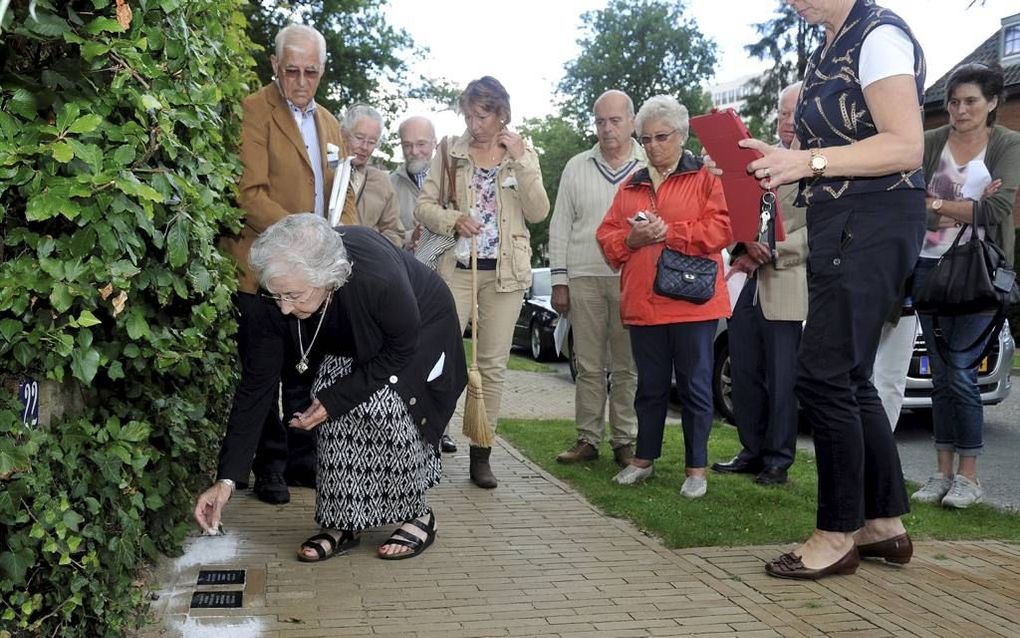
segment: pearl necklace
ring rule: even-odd
[[[303,345],[301,327],[301,320],[298,320],[298,332],[300,359],[295,368],[300,375],[308,370],[308,357],[313,347],[322,326],[326,312],[330,302],[333,291],[330,290],[322,307],[319,321],[310,343],[306,351]]]

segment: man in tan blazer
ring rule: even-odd
[[[257,375],[262,381],[251,396],[237,397],[228,427],[240,427],[260,438],[254,461],[255,494],[268,503],[289,502],[288,484],[315,486],[315,439],[306,432],[287,431],[278,415],[278,392],[282,378],[284,414],[305,410],[310,399],[311,373],[299,374],[289,362],[280,370],[266,370],[260,336],[266,314],[279,312],[271,300],[258,295],[257,281],[249,266],[248,255],[252,243],[262,231],[287,215],[304,212],[325,213],[334,175],[327,154],[327,146],[335,146],[338,159],[346,154],[337,119],[314,101],[326,60],[325,42],[321,34],[306,25],[291,25],[278,32],[271,61],[276,80],[245,99],[241,139],[241,158],[244,168],[239,187],[238,204],[245,212],[244,225],[238,234],[222,238],[221,245],[234,259],[239,268],[239,285],[235,301],[239,315],[238,340],[242,375]],[[287,360],[298,361],[298,353],[285,353]],[[344,207],[353,212],[353,198]]]
[[[403,247],[405,230],[401,220],[397,195],[387,173],[369,164],[371,156],[378,144],[383,130],[382,118],[376,109],[364,104],[358,104],[351,107],[345,112],[341,126],[345,141],[353,154],[352,164],[351,187],[356,203],[356,218],[341,218],[342,223],[361,225],[374,228],[398,247]]]
[[[765,485],[786,483],[788,467],[794,462],[798,418],[794,388],[802,324],[807,314],[807,291],[806,264],[808,248],[805,209],[794,206],[797,184],[779,187],[777,192],[786,239],[776,243],[774,257],[764,243],[737,244],[731,265],[732,269],[748,273],[748,278],[736,302],[728,327],[734,413],[743,450],[730,461],[712,465],[717,472],[756,474],[755,482]],[[778,134],[783,145],[788,146],[793,140],[793,115],[799,93],[799,83],[786,88],[780,95]]]

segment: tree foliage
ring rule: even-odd
[[[663,94],[674,96],[694,114],[703,112],[710,104],[701,86],[714,72],[716,44],[702,34],[693,18],[688,17],[683,0],[611,0],[605,9],[582,13],[583,34],[577,41],[582,53],[566,65],[565,76],[558,88],[565,97],[561,113],[583,126],[589,121],[591,108],[596,98],[607,89],[623,90],[639,105],[652,95]]]
[[[800,18],[790,6],[781,1],[772,19],[754,26],[760,39],[744,48],[753,57],[769,61],[773,65],[759,77],[751,81],[752,92],[742,109],[742,114],[753,135],[762,139],[774,138],[778,108],[778,94],[786,86],[803,78],[808,59],[823,39],[822,27],[810,25]]]
[[[206,480],[234,377],[233,264],[214,247],[217,234],[240,226],[240,212],[234,206],[241,99],[257,87],[241,0],[79,0],[32,3],[14,0],[3,18],[4,45],[0,68],[0,414],[0,636],[122,637],[141,618],[144,591],[133,582],[139,563],[161,551],[173,551],[185,534],[192,489]],[[58,383],[83,399],[84,409],[43,429],[25,427],[11,385],[26,376]]]
[[[543,183],[551,205],[555,205],[561,173],[567,161],[578,153],[591,147],[595,142],[594,138],[590,138],[580,132],[572,122],[560,116],[549,115],[544,117],[525,120],[520,127],[521,134],[530,140],[538,152]],[[547,265],[548,229],[551,215],[538,224],[529,224],[534,260],[538,266]]]

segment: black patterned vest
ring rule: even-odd
[[[876,126],[866,104],[858,75],[859,62],[862,45],[868,34],[881,25],[894,25],[903,30],[914,43],[915,77],[918,100],[915,107],[921,109],[925,76],[925,64],[923,51],[904,21],[889,10],[874,4],[874,0],[857,0],[843,26],[823,55],[824,44],[813,53],[806,68],[803,89],[796,113],[797,134],[803,149],[849,145],[877,134]],[[922,168],[918,167],[911,171],[876,177],[813,177],[804,179],[799,203],[805,206],[834,200],[847,195],[903,189],[925,189]]]

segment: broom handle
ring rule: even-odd
[[[471,236],[471,259],[472,281],[472,303],[471,308],[472,330],[472,366],[477,368],[477,351],[476,342],[478,327],[478,304],[477,297],[478,293],[477,274],[477,253],[476,236]]]

